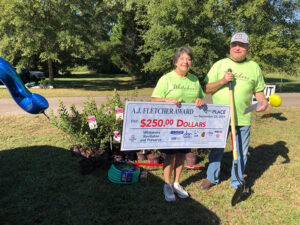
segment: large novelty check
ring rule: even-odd
[[[208,104],[198,108],[194,104],[188,103],[182,103],[180,108],[172,103],[126,102],[125,112],[124,116],[121,149],[122,151],[144,149],[164,149],[187,148],[224,148],[226,144],[230,115],[230,109],[228,105],[218,105]]]

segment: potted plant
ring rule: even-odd
[[[186,161],[188,166],[192,166],[196,164],[197,162],[198,149],[194,148],[193,149],[192,147],[191,152],[187,153],[186,156]]]
[[[145,156],[145,150],[140,150],[142,151],[138,151],[136,154],[137,156],[137,160],[140,161],[144,161],[146,159]]]
[[[90,98],[84,104],[82,112],[76,109],[75,105],[71,105],[70,110],[68,110],[62,101],[59,101],[59,106],[58,111],[55,115],[52,110],[50,114],[50,122],[51,124],[64,132],[69,140],[71,147],[70,148],[74,154],[72,155],[79,155],[85,159],[92,161],[96,161],[100,158],[107,160],[112,159],[112,155],[120,154],[120,145],[122,134],[121,135],[122,127],[122,117],[120,117],[120,109],[124,109],[124,104],[122,103],[118,94],[115,89],[114,95],[103,104],[101,106],[97,106],[94,99]],[[115,140],[111,138],[116,137]]]
[[[159,151],[160,150],[155,149],[150,151],[152,152],[151,153],[147,155],[148,162],[152,164],[157,164],[159,163],[160,155],[161,155]],[[150,168],[154,168],[152,167],[154,166],[150,167]]]

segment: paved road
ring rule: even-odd
[[[24,111],[16,104],[12,98],[1,98],[0,101],[0,115],[11,115],[28,114]],[[300,93],[279,93],[282,99],[282,103],[281,107],[300,107]],[[86,97],[61,97],[60,99],[62,100],[67,107],[68,109],[71,104],[75,104],[76,107],[80,110],[82,109],[83,105],[83,103],[88,100],[87,99]],[[48,101],[51,109],[53,109],[55,113],[58,109],[58,98],[47,98]],[[93,98],[97,101],[95,102],[100,105],[100,104],[105,102],[106,101],[106,97],[95,97]],[[151,100],[149,96],[142,96],[136,99],[139,101],[147,101]],[[210,94],[204,98],[206,103],[210,104],[212,103]]]

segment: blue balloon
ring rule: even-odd
[[[24,110],[29,113],[33,114],[44,113],[44,112],[49,106],[48,101],[42,96],[38,94],[32,93],[25,87],[20,78],[13,68],[3,59],[0,56],[0,80],[5,84],[16,103]]]

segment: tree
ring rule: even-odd
[[[222,20],[221,15],[223,18],[222,10],[222,6],[219,1],[178,0],[162,1],[140,0],[130,0],[131,6],[137,8],[135,19],[138,25],[147,28],[140,31],[144,44],[140,46],[138,54],[149,55],[149,60],[144,63],[143,71],[151,73],[151,78],[156,81],[160,76],[173,68],[172,62],[172,58],[177,48],[184,46],[190,47],[193,51],[195,58],[192,69],[198,76],[201,80],[215,60],[226,55],[224,48],[224,41],[226,37],[222,32],[217,32],[216,19]]]
[[[113,28],[112,33],[110,37],[110,42],[112,49],[112,53],[111,58],[113,63],[123,70],[130,74],[133,74],[141,69],[139,62],[140,61],[137,52],[137,48],[141,45],[139,35],[136,24],[134,18],[134,11],[128,11],[124,10],[118,14],[118,18],[117,22]]]
[[[176,49],[181,46],[188,46],[193,50],[195,57],[192,70],[201,80],[215,61],[228,55],[230,38],[236,31],[244,31],[249,34],[251,43],[249,57],[257,61],[265,71],[282,71],[292,74],[296,74],[300,59],[299,54],[299,15],[299,1],[291,0],[165,0],[84,0],[29,0],[25,1],[17,0],[0,0],[0,54],[12,63],[27,67],[47,62],[49,70],[49,77],[53,82],[53,63],[67,67],[86,64],[91,68],[95,68],[99,71],[110,72],[113,63],[120,69],[140,78],[146,81],[155,82],[160,76],[173,68],[172,57]]]
[[[299,1],[289,0],[282,1],[276,0],[269,1],[263,0],[237,0],[232,2],[233,12],[231,20],[235,31],[246,31],[250,36],[250,40],[251,44],[250,49],[249,56],[259,63],[265,71],[272,71],[277,70],[291,74],[296,74],[300,59],[299,32],[300,34],[299,23],[295,14],[299,9],[300,4]]]
[[[115,48],[114,47],[110,40],[116,23],[117,23],[119,13],[123,12],[123,0],[113,0],[115,1],[107,0],[100,1],[96,1],[92,4],[93,8],[89,28],[91,36],[91,43],[89,51],[90,52],[89,57],[84,61],[90,69],[96,69],[98,72],[111,73],[121,72],[122,66],[117,67],[112,61],[112,56],[116,54]]]
[[[14,62],[18,61],[18,65],[29,67],[31,59],[34,59],[37,55],[40,60],[48,63],[48,68],[50,81],[53,82],[54,77],[53,68],[53,62],[61,62],[59,56],[60,52],[64,52],[73,57],[79,57],[86,56],[86,44],[89,40],[89,32],[85,32],[89,24],[91,5],[84,4],[80,1],[74,0],[66,0],[62,1],[50,0],[38,1],[40,0],[17,1],[1,0],[2,14],[0,21],[0,54],[7,57],[7,61]]]

